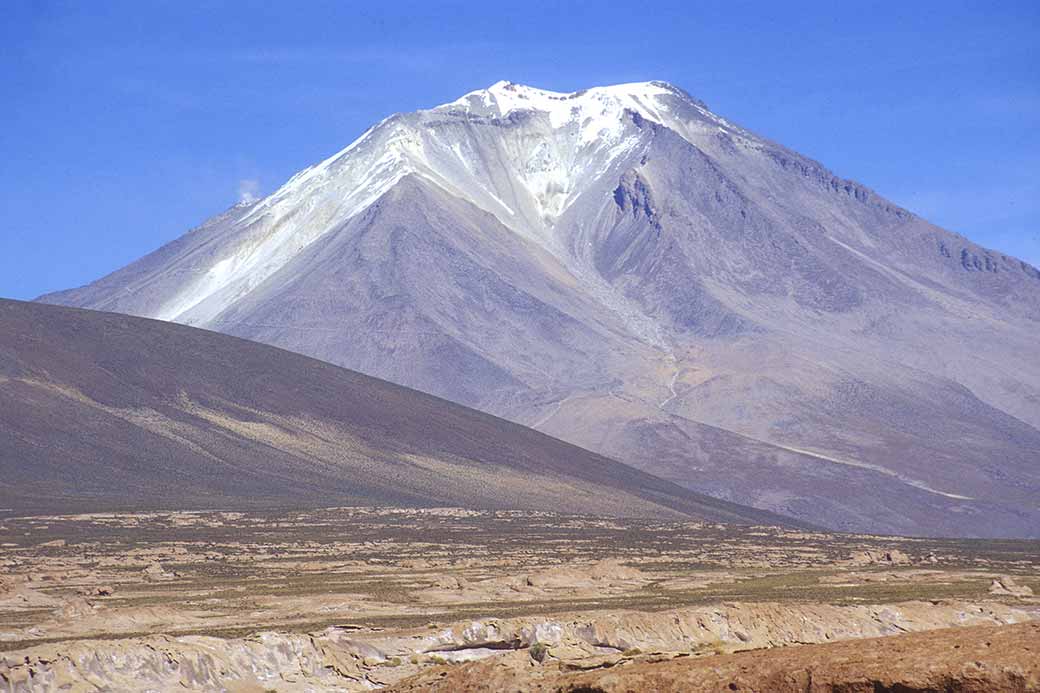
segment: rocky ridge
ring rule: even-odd
[[[1027,693],[1040,690],[1040,624],[1029,623],[997,627],[981,626],[904,634],[865,642],[844,641],[718,656],[709,658],[654,656],[643,657],[619,666],[601,667],[582,673],[566,663],[538,667],[519,656],[489,660],[459,668],[426,672],[389,689],[397,692],[472,693],[519,689],[533,693],[629,693],[652,690],[658,693],[720,693],[733,691],[783,693]]]
[[[246,638],[226,639],[201,636],[156,636],[118,640],[77,640],[0,654],[0,683],[5,693],[104,689],[172,691],[303,691],[366,690],[387,686],[426,669],[450,662],[508,659],[525,671],[543,665],[559,670],[599,669],[642,660],[647,652],[658,658],[710,656],[735,651],[883,636],[949,627],[1024,623],[1036,615],[1001,603],[912,602],[871,606],[732,604],[650,613],[628,612],[559,618],[484,619],[454,624],[436,631],[381,635],[334,627],[312,634],[264,632]],[[465,672],[446,679],[438,690],[498,690],[499,682],[461,685]],[[421,680],[423,686],[442,677],[440,672]]]

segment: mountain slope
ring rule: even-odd
[[[67,509],[304,506],[345,504],[450,505],[485,508],[517,508],[649,517],[692,517],[731,522],[787,522],[782,518],[706,497],[518,425],[297,354],[203,330],[122,315],[0,300],[0,506],[25,510]]]
[[[1040,270],[944,231],[812,161],[722,119],[678,88],[655,81],[560,94],[502,82],[431,110],[390,116],[333,157],[296,175],[267,199],[234,208],[145,258],[86,287],[47,296],[41,300],[174,320],[274,344],[431,392],[523,423],[719,497],[847,530],[960,535],[1040,535],[1040,359]]]

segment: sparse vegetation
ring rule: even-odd
[[[691,653],[696,656],[719,655],[725,654],[728,650],[726,644],[722,641],[718,639],[711,639],[695,643],[691,647]]]

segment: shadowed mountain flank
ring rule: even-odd
[[[522,426],[428,395],[280,349],[200,329],[124,315],[0,299],[0,507],[26,510],[77,509],[331,506],[355,504],[440,505],[581,512],[640,517],[689,517],[741,523],[782,523],[777,516],[709,498]]]

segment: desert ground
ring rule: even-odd
[[[1040,542],[945,540],[836,534],[703,523],[608,519],[541,513],[444,509],[334,508],[321,510],[153,512],[31,516],[0,515],[0,691],[186,690],[280,691],[363,690],[675,690],[907,690],[1036,690],[1040,680],[1040,568]]]

